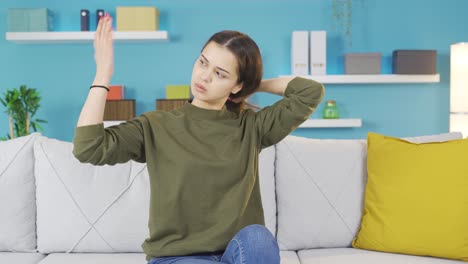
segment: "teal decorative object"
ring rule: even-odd
[[[323,119],[338,119],[339,117],[339,111],[335,100],[327,100],[325,106],[323,110]]]
[[[8,11],[8,32],[36,32],[53,31],[53,17],[52,13],[49,9],[45,8],[9,8]]]

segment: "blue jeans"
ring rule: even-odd
[[[279,248],[276,240],[269,230],[264,226],[255,224],[247,226],[241,229],[228,244],[226,249],[222,255],[211,255],[207,254],[201,255],[179,256],[164,257],[152,258],[147,264],[212,264],[216,263],[243,264],[280,264]]]

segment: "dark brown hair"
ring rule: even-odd
[[[210,37],[203,47],[202,51],[210,42],[214,42],[225,47],[233,53],[237,60],[238,77],[237,84],[243,83],[243,88],[236,94],[231,94],[229,98],[234,99],[240,97],[245,97],[253,94],[260,85],[263,73],[263,65],[260,51],[256,43],[247,35],[237,31],[225,30],[216,33]],[[227,100],[226,105],[227,109],[233,112],[239,113],[248,107],[257,109],[259,108],[244,101],[237,103]]]

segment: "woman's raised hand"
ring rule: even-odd
[[[113,48],[112,25],[112,18],[107,12],[99,21],[95,35],[94,42],[94,48],[95,52],[94,56],[96,64],[96,74],[95,83],[108,86],[111,80],[113,74],[114,68],[114,55]]]

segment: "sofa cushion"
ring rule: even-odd
[[[45,253],[58,252],[142,252],[141,244],[148,235],[149,193],[149,180],[146,165],[132,161],[124,164],[118,164],[114,166],[97,166],[81,163],[72,155],[72,143],[41,137],[35,142],[34,151],[36,157],[35,172],[37,187],[37,244],[39,252]]]
[[[277,239],[281,250],[295,250],[326,247],[349,247],[359,227],[362,209],[364,189],[367,177],[366,167],[367,147],[365,140],[342,140],[312,139],[293,136],[289,136],[276,145],[276,178],[278,221]],[[420,142],[427,141],[442,141],[461,138],[461,133],[450,133],[432,136],[426,136],[407,139]]]
[[[0,252],[0,263],[5,264],[36,264],[40,262],[40,261],[46,256],[40,253],[27,253],[7,252]]]
[[[270,146],[270,147],[262,149],[259,156],[259,172],[260,188],[264,212],[265,224],[272,234],[276,235],[276,204],[275,181],[274,169],[275,159],[275,146]]]
[[[350,248],[330,248],[328,249],[311,249],[298,251],[298,254],[301,264],[335,264],[339,263],[348,264],[408,264],[449,264],[464,263],[466,262],[427,257],[413,256],[400,254],[386,253]]]
[[[448,258],[468,261],[468,139],[464,139],[440,143],[417,144],[396,138],[374,133],[368,133],[368,156],[367,160],[368,178],[365,193],[364,209],[360,229],[353,243],[354,247],[372,250],[416,255]]]
[[[54,253],[47,256],[40,264],[84,264],[82,263],[91,264],[132,264],[139,263],[143,264],[147,262],[144,254],[139,253],[126,254],[122,253],[118,254],[111,254],[73,253],[68,254],[64,253]],[[281,260],[281,264],[300,264],[299,259],[295,251],[281,251],[280,254]]]
[[[0,251],[32,252],[36,252],[36,230],[35,223],[36,215],[35,186],[33,170],[34,163],[33,148],[33,143],[40,134],[34,133],[30,135],[17,138],[0,143],[0,247]]]
[[[55,253],[49,255],[39,263],[42,264],[143,264],[147,263],[145,258],[145,254],[141,253],[121,253],[117,254],[77,253]]]
[[[280,263],[283,264],[300,264],[300,262],[297,253],[294,251],[280,251]]]

